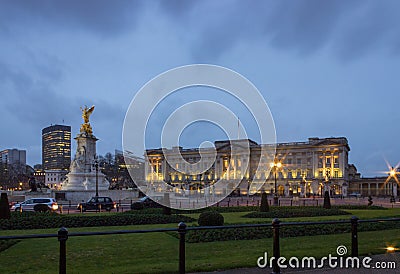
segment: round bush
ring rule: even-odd
[[[50,211],[49,207],[45,204],[36,204],[34,207],[34,211],[37,212],[46,212]]]
[[[213,211],[208,211],[201,213],[198,220],[198,224],[201,226],[223,226],[224,222],[224,218],[219,212]]]

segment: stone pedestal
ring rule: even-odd
[[[85,132],[81,132],[75,139],[77,142],[77,148],[74,160],[72,162],[70,168],[70,173],[67,174],[67,179],[63,183],[62,190],[73,191],[91,191],[96,189],[96,169],[94,165],[96,158],[96,142],[98,139],[93,135]],[[101,190],[108,190],[109,186],[109,182],[106,180],[105,176],[101,171],[97,171],[98,189]]]

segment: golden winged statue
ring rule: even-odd
[[[91,126],[89,122],[89,118],[92,113],[94,110],[95,106],[93,104],[93,106],[89,108],[85,105],[85,106],[83,109],[82,107],[80,108],[82,112],[82,117],[84,121],[84,122],[81,126],[80,131],[81,133],[85,133],[89,135],[92,135],[92,130]]]

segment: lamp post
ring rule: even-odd
[[[97,197],[99,196],[98,193],[98,166],[99,166],[97,158],[96,160],[95,158],[94,165],[96,173],[96,181],[95,179],[96,185],[96,192],[95,196]]]
[[[391,167],[389,174],[389,181],[391,182],[392,192],[391,196],[391,200],[394,199],[395,194],[394,193],[394,183],[391,179],[390,181],[390,178],[394,178],[397,182],[397,176],[396,178],[397,173],[395,168]]]
[[[282,167],[282,163],[280,162],[274,162],[270,164],[270,167],[274,169],[274,206],[278,206],[279,196],[278,198],[277,187],[277,169]]]

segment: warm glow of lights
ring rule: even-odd
[[[392,246],[387,246],[389,247],[386,247],[387,252],[395,252],[396,251],[400,249],[398,248],[396,248]]]
[[[282,167],[282,163],[280,162],[273,163],[275,162],[271,163],[270,164],[271,169],[273,167],[281,168]]]
[[[393,169],[391,170],[390,171],[390,176],[394,177],[396,175],[396,171]]]

